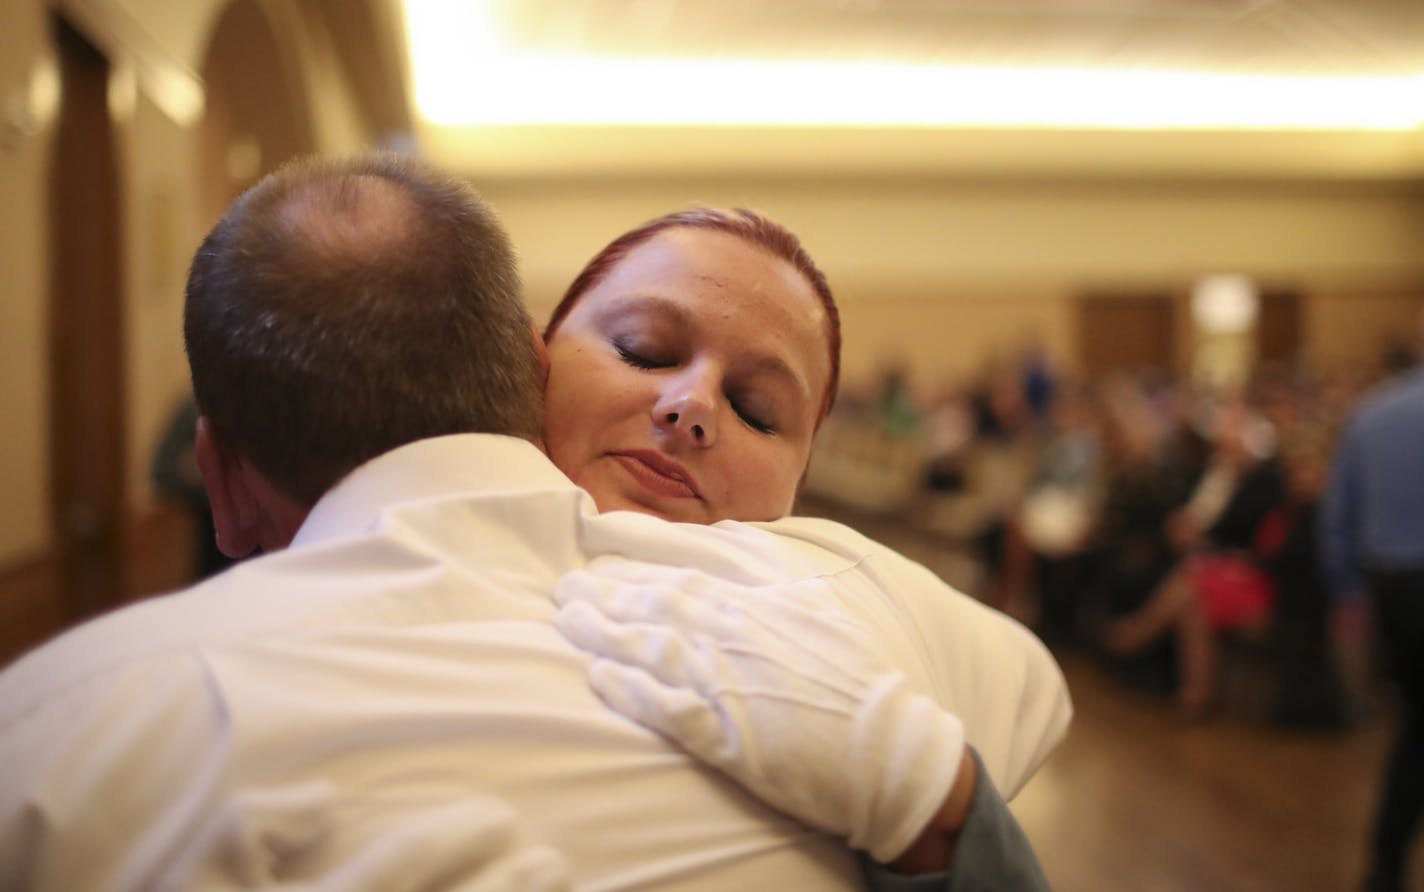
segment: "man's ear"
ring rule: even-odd
[[[230,558],[242,558],[253,552],[258,544],[258,505],[242,471],[240,458],[224,448],[215,435],[207,418],[201,415],[195,425],[195,456],[209,500],[219,549]]]
[[[550,362],[547,345],[537,325],[531,323],[531,332],[539,365],[541,387],[546,387],[550,368]]]

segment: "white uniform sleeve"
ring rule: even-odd
[[[494,796],[474,796],[462,801],[432,800],[417,795],[343,794],[332,785],[317,780],[281,788],[244,790],[215,809],[170,877],[169,887],[212,890],[300,889],[306,892],[417,892],[438,887],[483,892],[565,892],[572,887],[568,867],[560,852],[531,838],[511,805]]]
[[[102,684],[83,684],[32,704],[23,694],[26,682],[45,675],[44,669],[62,673],[67,656],[79,657],[67,644],[34,658],[0,688],[0,709],[7,718],[0,727],[0,888],[76,892],[154,888],[155,877],[221,782],[228,741],[224,716],[206,690],[200,663],[180,657],[139,663],[105,671]]]
[[[569,888],[568,868],[561,854],[531,837],[510,805],[490,795],[471,795],[458,800],[380,783],[340,787],[313,771],[276,785],[255,787],[237,777],[244,754],[234,752],[233,718],[200,653],[180,653],[106,672],[102,684],[83,685],[28,707],[10,684],[0,690],[0,816],[0,889],[33,892],[147,892],[151,890],[287,889],[308,892],[396,892],[441,887],[483,892],[556,892]],[[24,671],[58,667],[68,650],[47,651]]]
[[[843,608],[874,630],[885,649],[884,656],[941,705],[962,719],[967,742],[976,749],[996,787],[1008,798],[1015,796],[1065,734],[1072,712],[1066,682],[1055,660],[1037,637],[1019,623],[950,586],[927,568],[838,524],[812,518],[793,518],[777,522],[772,529],[855,559],[853,566],[825,577]]]
[[[859,622],[827,604],[827,586],[818,579],[791,586],[744,587],[688,569],[672,576],[661,566],[609,561],[564,576],[556,591],[559,630],[575,645],[597,656],[590,669],[590,684],[611,708],[666,736],[700,760],[730,775],[767,803],[888,863],[905,851],[942,806],[957,777],[964,750],[962,722],[912,687],[905,675],[889,665]]]

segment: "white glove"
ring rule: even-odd
[[[882,863],[895,859],[912,843],[940,807],[954,783],[965,745],[962,722],[910,687],[907,677],[884,663],[869,632],[834,606],[828,587],[820,581],[753,588],[732,584],[697,572],[603,558],[588,570],[567,574],[556,587],[557,627],[573,644],[598,656],[589,669],[592,687],[611,708],[668,737],[697,758],[725,772],[764,801],[807,824],[844,838]]]

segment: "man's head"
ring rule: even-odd
[[[393,448],[424,438],[462,432],[500,433],[535,439],[542,424],[541,377],[532,324],[522,304],[513,250],[493,211],[464,183],[397,155],[337,161],[304,161],[285,166],[239,198],[204,240],[193,261],[186,292],[185,338],[196,399],[204,419],[199,425],[199,455],[219,526],[220,545],[231,554],[284,545],[316,499],[355,467]]]

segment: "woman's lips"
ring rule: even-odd
[[[642,486],[655,494],[672,498],[700,499],[701,495],[690,473],[678,463],[655,451],[641,450],[630,450],[611,453],[612,457]]]

